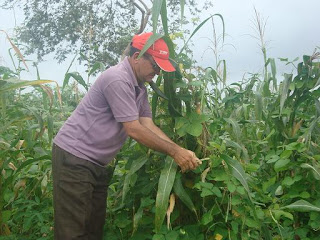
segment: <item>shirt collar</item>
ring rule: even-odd
[[[131,66],[129,62],[129,57],[126,57],[123,62],[124,66],[130,75],[130,77],[135,87],[142,87],[140,86],[139,86],[138,82]]]

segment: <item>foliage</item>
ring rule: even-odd
[[[51,171],[51,146],[54,135],[77,105],[81,96],[77,96],[71,90],[70,86],[66,87],[63,95],[61,96],[58,85],[54,88],[44,83],[56,83],[51,80],[41,80],[27,81],[19,79],[20,67],[13,71],[5,67],[0,67],[0,104],[1,108],[0,129],[0,182],[1,186],[0,191],[0,235],[9,235],[16,239],[28,237],[31,239],[52,239],[53,235],[53,217]],[[67,105],[61,106],[62,101]],[[34,89],[30,91],[32,85]]]
[[[255,74],[246,82],[229,86],[224,89],[215,89],[216,72],[212,69],[208,69],[193,79],[201,84],[187,84],[188,78],[187,69],[183,69],[183,82],[175,91],[178,97],[188,91],[190,95],[189,102],[197,102],[197,92],[210,83],[210,91],[205,93],[201,114],[196,113],[198,104],[191,104],[190,114],[184,107],[179,118],[167,111],[169,103],[165,100],[159,100],[155,120],[172,137],[183,146],[193,149],[203,158],[203,163],[199,169],[182,175],[176,174],[174,186],[165,184],[173,175],[165,170],[168,163],[161,154],[149,152],[135,144],[134,152],[140,152],[141,156],[148,155],[148,160],[139,165],[138,170],[133,163],[140,157],[133,153],[133,148],[128,146],[118,157],[124,160],[118,164],[111,188],[108,202],[110,210],[106,232],[109,239],[213,239],[217,238],[226,239],[317,239],[318,235],[320,211],[319,192],[320,167],[319,160],[319,128],[318,89],[320,73],[319,62],[313,62],[318,55],[304,56],[304,62],[298,63],[297,75],[284,75],[284,81],[277,90],[267,92],[263,85],[269,84]],[[158,196],[166,191],[161,186],[172,188],[171,193],[175,196],[173,212],[168,213],[173,200],[166,193],[166,208],[157,206]],[[126,172],[131,172],[130,188],[126,187],[125,199],[120,203],[116,198],[124,192],[123,178],[127,176]],[[164,216],[167,212],[167,226],[160,227],[157,218],[160,210]],[[201,128],[200,133],[179,131],[187,122],[191,129]],[[202,123],[198,128],[199,121],[189,121],[197,115]],[[289,87],[285,88],[285,81],[290,81]],[[152,230],[157,232],[153,235],[149,235]],[[176,131],[172,132],[172,125]],[[257,95],[261,97],[258,102]]]
[[[5,0],[5,7],[18,6],[23,9],[25,17],[22,27],[18,27],[18,38],[29,47],[25,54],[36,53],[39,61],[46,55],[54,52],[56,57],[60,62],[65,60],[68,54],[74,55],[79,52],[89,59],[87,64],[91,65],[98,61],[110,66],[116,64],[121,54],[131,39],[132,35],[138,31],[140,14],[135,1],[127,0],[105,1],[90,0],[90,1],[67,0],[63,1],[53,1],[33,0],[22,3],[11,0]],[[177,17],[180,10],[179,0],[168,0],[168,5],[171,11],[172,22],[171,26],[177,29],[180,24]],[[202,5],[193,0],[186,3],[193,15],[197,16],[205,8],[211,5],[210,1],[205,1]],[[153,4],[149,1],[138,1],[143,5],[148,5]],[[80,61],[85,61],[81,57]]]

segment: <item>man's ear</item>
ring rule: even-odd
[[[132,56],[134,60],[138,60],[139,58],[138,57],[140,53],[141,52],[135,52]]]

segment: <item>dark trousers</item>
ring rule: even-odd
[[[54,234],[56,240],[69,240],[73,239],[92,240],[101,240],[103,237],[103,230],[106,214],[106,206],[107,190],[108,184],[112,177],[112,170],[99,166],[88,161],[77,157],[67,152],[53,143],[52,153],[53,176],[54,224]]]

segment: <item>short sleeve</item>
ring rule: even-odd
[[[135,98],[135,90],[128,83],[121,81],[114,81],[106,86],[103,90],[103,93],[108,103],[117,122],[125,122],[129,121],[138,120],[139,116],[139,112],[136,105]]]
[[[148,99],[147,94],[147,92],[145,92],[144,96],[143,94],[141,105],[139,111],[139,116],[142,117],[147,117],[152,118],[152,113]]]

